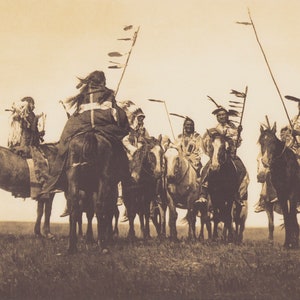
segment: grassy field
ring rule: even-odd
[[[246,228],[244,244],[240,246],[205,242],[190,242],[186,240],[187,226],[178,226],[180,242],[160,241],[155,238],[145,242],[139,239],[134,242],[126,241],[127,224],[120,224],[120,236],[111,246],[109,255],[100,254],[96,245],[87,247],[82,239],[79,243],[79,253],[71,256],[66,255],[68,240],[68,224],[52,224],[52,231],[56,236],[54,240],[38,239],[32,233],[34,223],[1,222],[0,227],[0,299],[140,299],[300,299],[300,250],[287,251],[282,248],[283,232],[278,227],[275,231],[275,241],[272,246],[267,240],[267,228]]]

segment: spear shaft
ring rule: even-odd
[[[293,128],[292,122],[291,121],[286,107],[284,103],[284,101],[274,76],[268,61],[266,55],[264,51],[261,43],[258,37],[258,35],[253,21],[250,12],[249,8],[248,10],[248,13],[251,23],[256,39],[262,53],[268,69],[272,79],[277,91],[283,106],[291,128]]]

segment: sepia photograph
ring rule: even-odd
[[[122,299],[165,300],[208,299],[212,300],[235,299],[300,299],[300,260],[299,237],[300,195],[300,56],[300,2],[296,0],[45,0],[0,0],[0,100],[0,299],[65,299]]]

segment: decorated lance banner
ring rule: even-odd
[[[137,39],[138,34],[139,30],[139,26],[136,31],[133,33],[132,37],[127,37],[116,39],[120,41],[126,41],[124,42],[130,41],[132,42],[128,53],[121,53],[118,51],[113,51],[108,53],[109,58],[110,57],[121,58],[125,56],[126,57],[125,62],[111,61],[111,60],[108,62],[112,64],[107,68],[114,69],[123,69],[120,79],[115,92],[115,96],[116,96],[118,92],[128,64],[131,54],[133,48]],[[123,28],[124,31],[129,31],[133,29],[133,25],[128,25]]]

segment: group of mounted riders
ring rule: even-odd
[[[36,198],[66,189],[62,174],[64,169],[69,144],[71,139],[82,132],[95,129],[112,141],[120,159],[120,180],[123,190],[127,188],[132,181],[129,169],[129,162],[139,148],[151,138],[144,124],[145,113],[131,101],[116,102],[114,91],[106,87],[106,81],[105,74],[101,71],[94,71],[85,78],[81,79],[77,86],[79,94],[65,101],[65,108],[72,111],[71,116],[68,112],[68,119],[57,144],[58,151],[54,164],[49,173],[36,167],[34,172],[39,174],[40,192]],[[8,144],[10,149],[25,159],[32,158],[34,162],[42,158],[43,154],[39,146],[43,142],[44,128],[40,129],[38,125],[45,116],[44,114],[38,115],[34,113],[35,105],[33,97],[25,97],[11,107],[12,126]],[[209,159],[204,167],[201,161],[204,154],[208,155],[205,143],[200,134],[195,131],[195,122],[190,118],[185,116],[183,124],[183,132],[173,141],[164,136],[162,147],[167,148],[170,144],[179,149],[188,160],[197,173],[198,180],[200,184],[200,198],[196,201],[205,202],[208,198],[208,177],[211,170],[211,163]],[[228,152],[234,164],[239,182],[237,201],[243,206],[248,198],[248,191],[249,177],[247,171],[242,161],[237,155],[237,148],[240,147],[242,141],[241,137],[242,125],[237,126],[230,118],[236,113],[232,110],[228,110],[219,105],[212,113],[217,118],[217,124],[214,129],[229,139]],[[300,162],[300,99],[298,99],[298,106],[299,112],[290,125],[281,130],[281,139],[286,141],[286,146],[291,148],[297,154],[298,162]],[[264,199],[261,198],[254,211],[259,212],[264,210]],[[70,212],[67,204],[62,216],[67,216]]]

